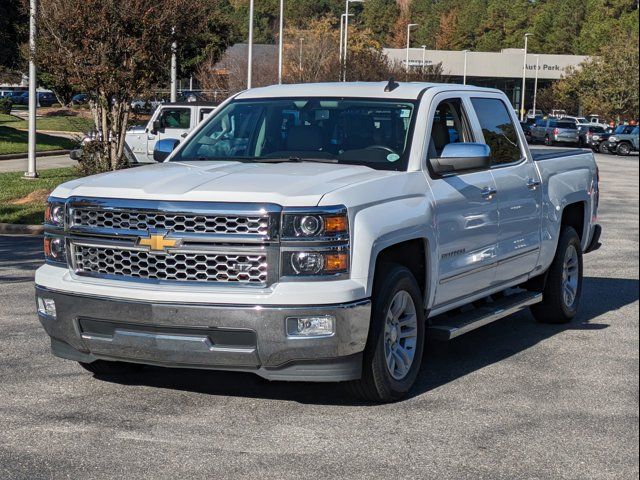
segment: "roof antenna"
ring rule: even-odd
[[[385,87],[384,91],[386,92],[390,92],[394,90],[400,86],[399,83],[395,82],[395,81],[394,77],[391,77]]]

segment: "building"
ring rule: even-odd
[[[500,52],[479,52],[467,51],[466,56],[466,67],[467,83],[483,87],[496,88],[506,93],[516,110],[520,108],[524,49],[505,49]],[[536,62],[538,62],[538,88],[544,88],[554,81],[559,80],[569,67],[577,67],[590,57],[571,55],[558,55],[527,53],[527,78],[525,102],[527,108],[531,108],[534,90],[534,81],[536,70]],[[465,72],[465,51],[428,50],[420,48],[409,48],[409,68],[417,68],[423,65],[434,65],[442,62],[443,74],[451,76],[457,81],[462,82]],[[390,60],[406,65],[407,49],[392,49],[388,48],[383,50]]]

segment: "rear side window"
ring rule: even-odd
[[[577,129],[577,127],[576,123],[570,122],[558,122],[557,125],[558,128],[567,129]]]
[[[510,116],[506,106],[501,100],[489,98],[472,98],[471,100],[476,112],[484,137],[486,144],[491,148],[491,160],[493,165],[500,165],[513,163],[519,161],[522,157],[517,131],[515,125]]]

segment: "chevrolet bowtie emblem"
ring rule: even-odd
[[[147,246],[152,251],[165,251],[169,248],[176,247],[179,241],[176,239],[169,239],[165,238],[168,233],[150,233],[150,236],[147,238],[140,238],[138,242],[139,246]]]

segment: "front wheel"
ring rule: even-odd
[[[357,396],[369,401],[380,402],[390,402],[398,400],[407,393],[414,383],[419,371],[424,347],[425,317],[420,289],[413,275],[407,268],[394,264],[381,267],[374,289],[370,330],[364,354],[363,366],[361,379],[349,383],[350,390]]]
[[[616,152],[619,155],[626,156],[630,155],[631,151],[631,145],[625,142],[618,144],[618,146]]]
[[[606,144],[606,142],[601,142],[598,147],[598,149],[599,153],[606,154],[610,153],[608,148]]]
[[[583,277],[583,262],[581,244],[577,232],[571,227],[564,227],[561,232],[555,257],[547,274],[546,282],[543,291],[543,301],[531,307],[534,317],[540,322],[557,324],[570,322],[577,313],[581,296]]]

